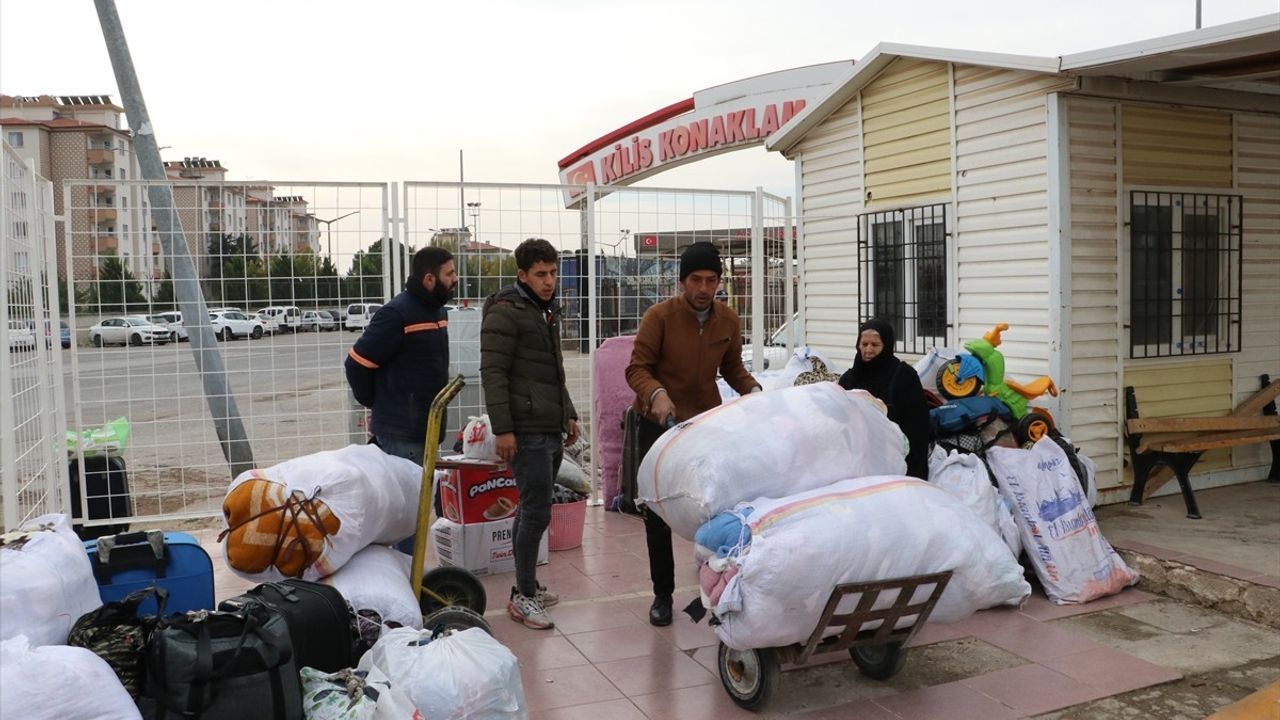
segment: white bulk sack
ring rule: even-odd
[[[518,663],[512,652],[479,627],[444,634],[432,641],[432,631],[418,631],[401,628],[388,631],[359,662],[359,670],[379,669],[391,680],[392,686],[403,690],[425,717],[434,720],[510,720],[527,718],[527,712]]]
[[[293,576],[315,581],[341,569],[357,552],[372,544],[392,544],[414,534],[423,467],[413,462],[384,452],[375,445],[351,445],[338,450],[320,452],[296,458],[265,469],[256,469],[240,474],[229,487],[223,508],[226,533],[222,550],[229,566],[239,575],[258,582],[270,582]],[[292,497],[308,498],[304,511],[263,512]],[[287,512],[284,542],[278,540],[281,512]],[[320,532],[317,520],[327,528],[337,527],[334,532]],[[251,483],[250,489],[236,493],[239,487]],[[303,564],[304,554],[310,562]]]
[[[1127,566],[1102,535],[1085,493],[1063,450],[1046,435],[1029,450],[996,447],[988,450],[987,458],[1002,493],[1014,508],[1024,547],[1050,599],[1057,604],[1083,603],[1118,592],[1139,580],[1139,574]]]
[[[905,473],[907,441],[896,424],[887,419],[880,402],[864,391],[847,391],[830,382],[751,394],[702,413],[663,434],[646,455],[638,472],[638,500],[658,514],[680,536],[691,540],[699,526],[715,514],[734,507],[737,503],[762,497],[780,497],[831,484],[843,478]]]
[[[306,720],[422,720],[422,716],[402,690],[391,685],[390,680],[376,667],[366,672],[346,670],[331,674],[305,666],[300,672],[303,694],[303,709]]]
[[[355,611],[371,610],[377,613],[383,622],[394,622],[406,627],[421,629],[421,610],[410,583],[411,557],[392,548],[380,545],[371,545],[358,552],[337,572],[321,580],[339,591]]]
[[[470,417],[463,433],[463,455],[469,458],[493,462],[502,462],[496,451],[496,440],[491,427],[488,414],[477,417]]]
[[[64,645],[72,625],[83,615],[101,606],[102,602],[84,545],[72,530],[65,515],[49,514],[32,519],[4,537],[4,544],[0,546],[0,641],[24,634],[31,646]]]
[[[949,454],[935,446],[929,465],[929,482],[945,489],[973,511],[977,517],[999,534],[1016,560],[1021,552],[1021,538],[1008,506],[992,484],[988,473],[981,459],[976,455],[952,450]]]
[[[141,720],[139,710],[111,667],[101,658],[88,649],[60,645],[33,647],[24,634],[0,641],[0,720]]]
[[[896,475],[851,479],[777,500],[761,499],[749,504],[754,508],[746,519],[751,531],[750,549],[738,559],[740,570],[728,583],[715,610],[721,624],[714,628],[721,641],[733,649],[776,647],[804,641],[813,633],[834,586],[844,583],[879,581],[951,570],[953,574],[930,619],[952,623],[988,606],[1020,604],[1032,592],[1021,569],[997,534],[945,490],[920,480]],[[845,596],[836,612],[852,612],[860,596]],[[897,594],[883,592],[874,607],[889,607]],[[921,587],[912,601],[924,601],[932,587]]]

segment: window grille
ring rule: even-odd
[[[896,352],[923,354],[935,345],[946,345],[949,336],[948,315],[947,259],[946,246],[949,235],[945,203],[912,208],[868,213],[859,216],[858,262],[860,277],[859,322],[874,317],[891,322],[896,334]]]
[[[1235,352],[1241,349],[1242,218],[1243,196],[1168,192],[1132,191],[1130,195],[1130,358],[1166,357]]]

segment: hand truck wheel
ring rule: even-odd
[[[492,635],[492,630],[483,616],[463,606],[455,606],[453,607],[444,607],[428,615],[423,618],[423,628],[430,631],[442,625],[447,630],[458,631],[477,627]]]
[[[764,706],[776,690],[780,676],[780,667],[776,652],[773,648],[754,649],[742,651],[734,650],[721,643],[718,654],[718,668],[723,687],[735,704],[745,709],[754,710]]]
[[[862,673],[870,678],[878,680],[888,680],[898,673],[905,664],[907,652],[900,641],[876,645],[859,645],[848,649],[852,659]]]
[[[462,568],[445,566],[436,568],[426,573],[423,577],[419,594],[420,608],[424,618],[442,609],[461,607],[481,616],[486,610],[487,599],[484,587],[476,576]]]

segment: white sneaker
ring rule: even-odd
[[[554,627],[554,623],[546,612],[545,608],[538,598],[525,596],[517,593],[508,603],[508,613],[512,619],[534,629],[550,629]]]

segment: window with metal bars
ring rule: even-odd
[[[1130,358],[1168,357],[1235,352],[1241,350],[1242,196],[1170,192],[1132,191],[1130,195],[1130,266],[1129,270]]]
[[[860,277],[859,322],[876,316],[893,324],[897,337],[896,352],[922,354],[935,345],[945,345],[948,340],[947,309],[948,298],[946,245],[948,236],[946,204],[937,204],[912,208],[866,213],[859,216],[858,262]]]

